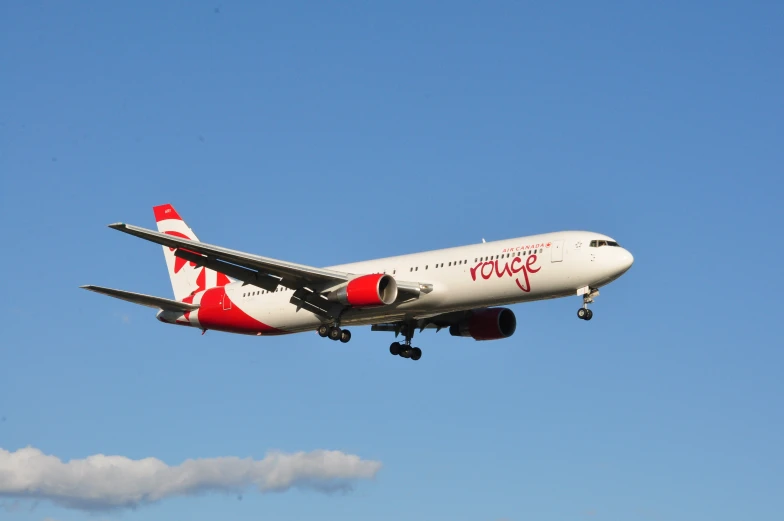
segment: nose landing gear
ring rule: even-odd
[[[587,321],[591,319],[593,315],[592,310],[588,309],[588,305],[594,302],[594,297],[599,295],[598,289],[587,287],[578,290],[578,295],[583,294],[583,306],[577,310],[577,314],[578,318],[582,319]]]
[[[579,308],[577,314],[578,318],[585,320],[589,320],[591,319],[593,314],[591,310],[587,308]]]

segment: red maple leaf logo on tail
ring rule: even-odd
[[[180,257],[175,256],[174,273],[177,274],[185,265],[188,261]],[[172,236],[188,240],[192,240],[190,238],[180,232],[174,231],[165,231],[164,233]],[[189,262],[191,267],[195,267],[198,265],[193,262]],[[178,248],[170,247],[169,250],[173,252]]]

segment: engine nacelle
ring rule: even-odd
[[[328,299],[339,302],[345,305],[358,308],[382,306],[392,304],[397,299],[398,291],[396,280],[391,275],[385,274],[371,274],[361,276],[351,280],[345,285],[333,291],[328,295]]]
[[[512,310],[505,308],[489,308],[485,309],[473,311],[470,316],[459,323],[450,327],[450,335],[457,336],[471,337],[477,340],[492,340],[506,338],[512,336],[516,329],[516,317]]]

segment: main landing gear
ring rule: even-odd
[[[390,345],[390,354],[404,358],[409,358],[415,361],[420,359],[422,355],[422,351],[420,348],[411,346],[411,340],[413,336],[413,329],[407,327],[405,333],[405,339],[404,343],[394,342]]]
[[[591,319],[593,315],[592,310],[588,309],[588,305],[594,302],[594,297],[599,296],[599,291],[591,287],[587,292],[583,294],[583,306],[577,310],[577,314],[578,318],[582,319],[587,321]]]
[[[408,358],[416,361],[420,359],[422,355],[422,351],[420,348],[411,346],[411,340],[413,336],[413,329],[406,327],[403,331],[405,335],[405,339],[404,343],[394,342],[390,345],[390,353],[395,356],[399,356],[403,358]],[[321,324],[317,330],[319,336],[344,343],[350,342],[351,334],[349,330],[340,328],[338,325]]]
[[[334,341],[338,341],[345,343],[349,342],[351,338],[351,332],[346,329],[341,329],[338,325],[329,326],[323,323],[317,330],[318,334],[322,337],[327,337]]]

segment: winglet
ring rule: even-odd
[[[118,230],[126,227],[126,224],[121,222],[117,222],[119,223],[115,223],[108,225],[108,227]]]

